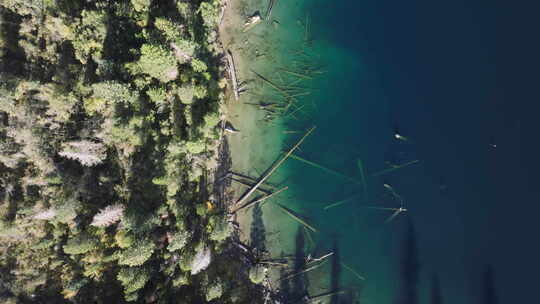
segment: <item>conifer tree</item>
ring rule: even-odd
[[[106,157],[106,149],[103,144],[96,143],[86,140],[79,141],[75,141],[67,142],[62,145],[63,148],[59,155],[70,159],[76,160],[84,166],[88,166],[89,167],[97,165],[103,162]]]
[[[117,222],[121,219],[124,210],[124,206],[119,204],[110,205],[99,211],[99,213],[95,215],[91,224],[93,226],[102,227],[106,227],[111,225]]]

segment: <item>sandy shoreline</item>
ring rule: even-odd
[[[240,95],[239,100],[235,100],[229,78],[225,109],[227,120],[241,132],[227,135],[232,165],[232,171],[248,175],[257,179],[270,166],[281,153],[282,142],[279,136],[282,132],[282,128],[279,123],[269,124],[262,121],[265,114],[255,106],[245,103],[254,103],[259,101],[248,93]],[[250,9],[245,7],[247,2],[238,0],[227,0],[226,6],[220,26],[220,39],[224,51],[230,51],[234,57],[235,68],[239,83],[246,82],[253,78],[250,68],[264,68],[264,62],[254,62],[252,56],[256,49],[256,42],[247,41],[250,34],[242,31],[247,17],[241,13]],[[271,256],[279,256],[284,249],[284,240],[293,240],[280,234],[282,222],[274,219],[284,216],[275,208],[269,208],[265,205],[261,213],[255,226],[263,224],[262,231],[266,232],[262,238],[266,249]],[[235,218],[239,226],[240,240],[246,244],[252,244],[253,207],[249,209],[237,212]],[[247,187],[233,183],[230,188],[234,193],[233,197],[236,199],[246,191]],[[279,175],[275,173],[274,180],[279,179]],[[277,275],[273,270],[272,277]]]
[[[280,153],[281,147],[280,142],[273,141],[269,133],[276,132],[262,122],[264,114],[254,106],[245,103],[252,101],[249,94],[241,94],[239,100],[235,100],[231,85],[228,85],[225,110],[227,119],[239,132],[227,135],[233,171],[258,178],[262,170],[266,170],[265,163],[268,167]],[[242,50],[249,42],[241,41],[242,31],[245,21],[245,17],[240,15],[241,8],[239,0],[227,0],[220,27],[220,38],[224,51],[231,51],[234,58],[236,73],[240,83],[250,78],[250,69]],[[251,220],[251,212],[240,211],[236,218],[240,226],[242,240],[249,244]],[[247,188],[234,183],[232,187],[236,198],[244,192]]]
[[[290,138],[284,135],[285,125],[282,121],[276,120],[271,123],[263,122],[265,113],[252,104],[264,101],[258,93],[260,88],[252,71],[261,71],[267,75],[273,75],[278,67],[287,61],[280,61],[285,54],[285,50],[277,45],[294,46],[291,42],[283,44],[281,31],[276,30],[274,23],[263,21],[248,32],[242,30],[251,13],[264,10],[265,1],[249,0],[227,0],[220,27],[219,36],[224,52],[230,51],[233,56],[239,85],[244,83],[248,92],[240,95],[239,100],[235,100],[230,79],[228,87],[225,107],[226,119],[240,132],[226,135],[230,151],[230,158],[232,171],[250,176],[258,179],[281,154],[285,146],[285,141],[298,140],[298,134],[293,134]],[[235,219],[239,226],[240,240],[246,244],[260,246],[266,251],[265,257],[277,258],[283,255],[294,255],[297,249],[297,233],[303,234],[300,226],[272,203],[266,203],[260,209],[251,208],[236,213]],[[273,288],[279,288],[278,278],[283,275],[279,267],[272,267],[269,272],[270,284]],[[230,188],[234,202],[249,188],[233,183]],[[287,178],[287,170],[281,170],[274,174],[269,181],[282,184]],[[283,193],[278,202],[286,205],[292,201],[292,189]],[[288,27],[298,25],[291,20],[287,20]],[[326,280],[323,279],[322,285],[326,285]],[[311,286],[321,286],[321,283],[317,284]]]

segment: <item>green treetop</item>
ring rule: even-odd
[[[179,72],[177,67],[175,58],[171,51],[160,45],[150,44],[144,44],[141,48],[141,56],[138,62],[134,65],[128,65],[128,68],[135,74],[141,73],[146,74],[165,83],[177,78]]]

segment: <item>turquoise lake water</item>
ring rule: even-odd
[[[316,89],[303,101],[316,104],[298,120],[289,120],[288,128],[297,129],[315,125],[317,129],[302,146],[298,155],[358,180],[362,179],[356,162],[362,160],[367,176],[368,194],[364,197],[363,186],[292,159],[287,162],[288,184],[293,192],[289,204],[311,220],[321,230],[317,235],[320,253],[337,242],[341,261],[368,279],[360,282],[351,272],[341,269],[340,286],[359,288],[362,303],[527,303],[536,297],[533,293],[540,252],[537,242],[538,220],[537,154],[536,117],[538,95],[530,78],[539,60],[529,60],[538,49],[537,42],[528,42],[528,35],[533,35],[532,16],[525,8],[515,9],[500,1],[466,1],[308,0],[289,3],[278,1],[273,16],[284,27],[293,20],[303,25],[309,20],[310,52],[325,72],[309,84]],[[384,186],[386,182],[403,198],[407,212],[386,223],[391,212],[369,208],[365,206],[400,207],[399,199]],[[377,177],[370,175],[389,167],[388,163],[401,164],[418,159],[417,164]],[[323,206],[358,194],[358,198],[324,211]],[[303,44],[291,42],[292,32],[280,31],[292,49]],[[393,137],[396,130],[410,140],[401,142]],[[290,6],[300,7],[300,13],[291,17]],[[286,143],[294,143],[292,136]]]

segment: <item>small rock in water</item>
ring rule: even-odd
[[[407,139],[407,138],[403,136],[398,133],[396,133],[395,132],[394,137],[398,140],[406,141]]]

